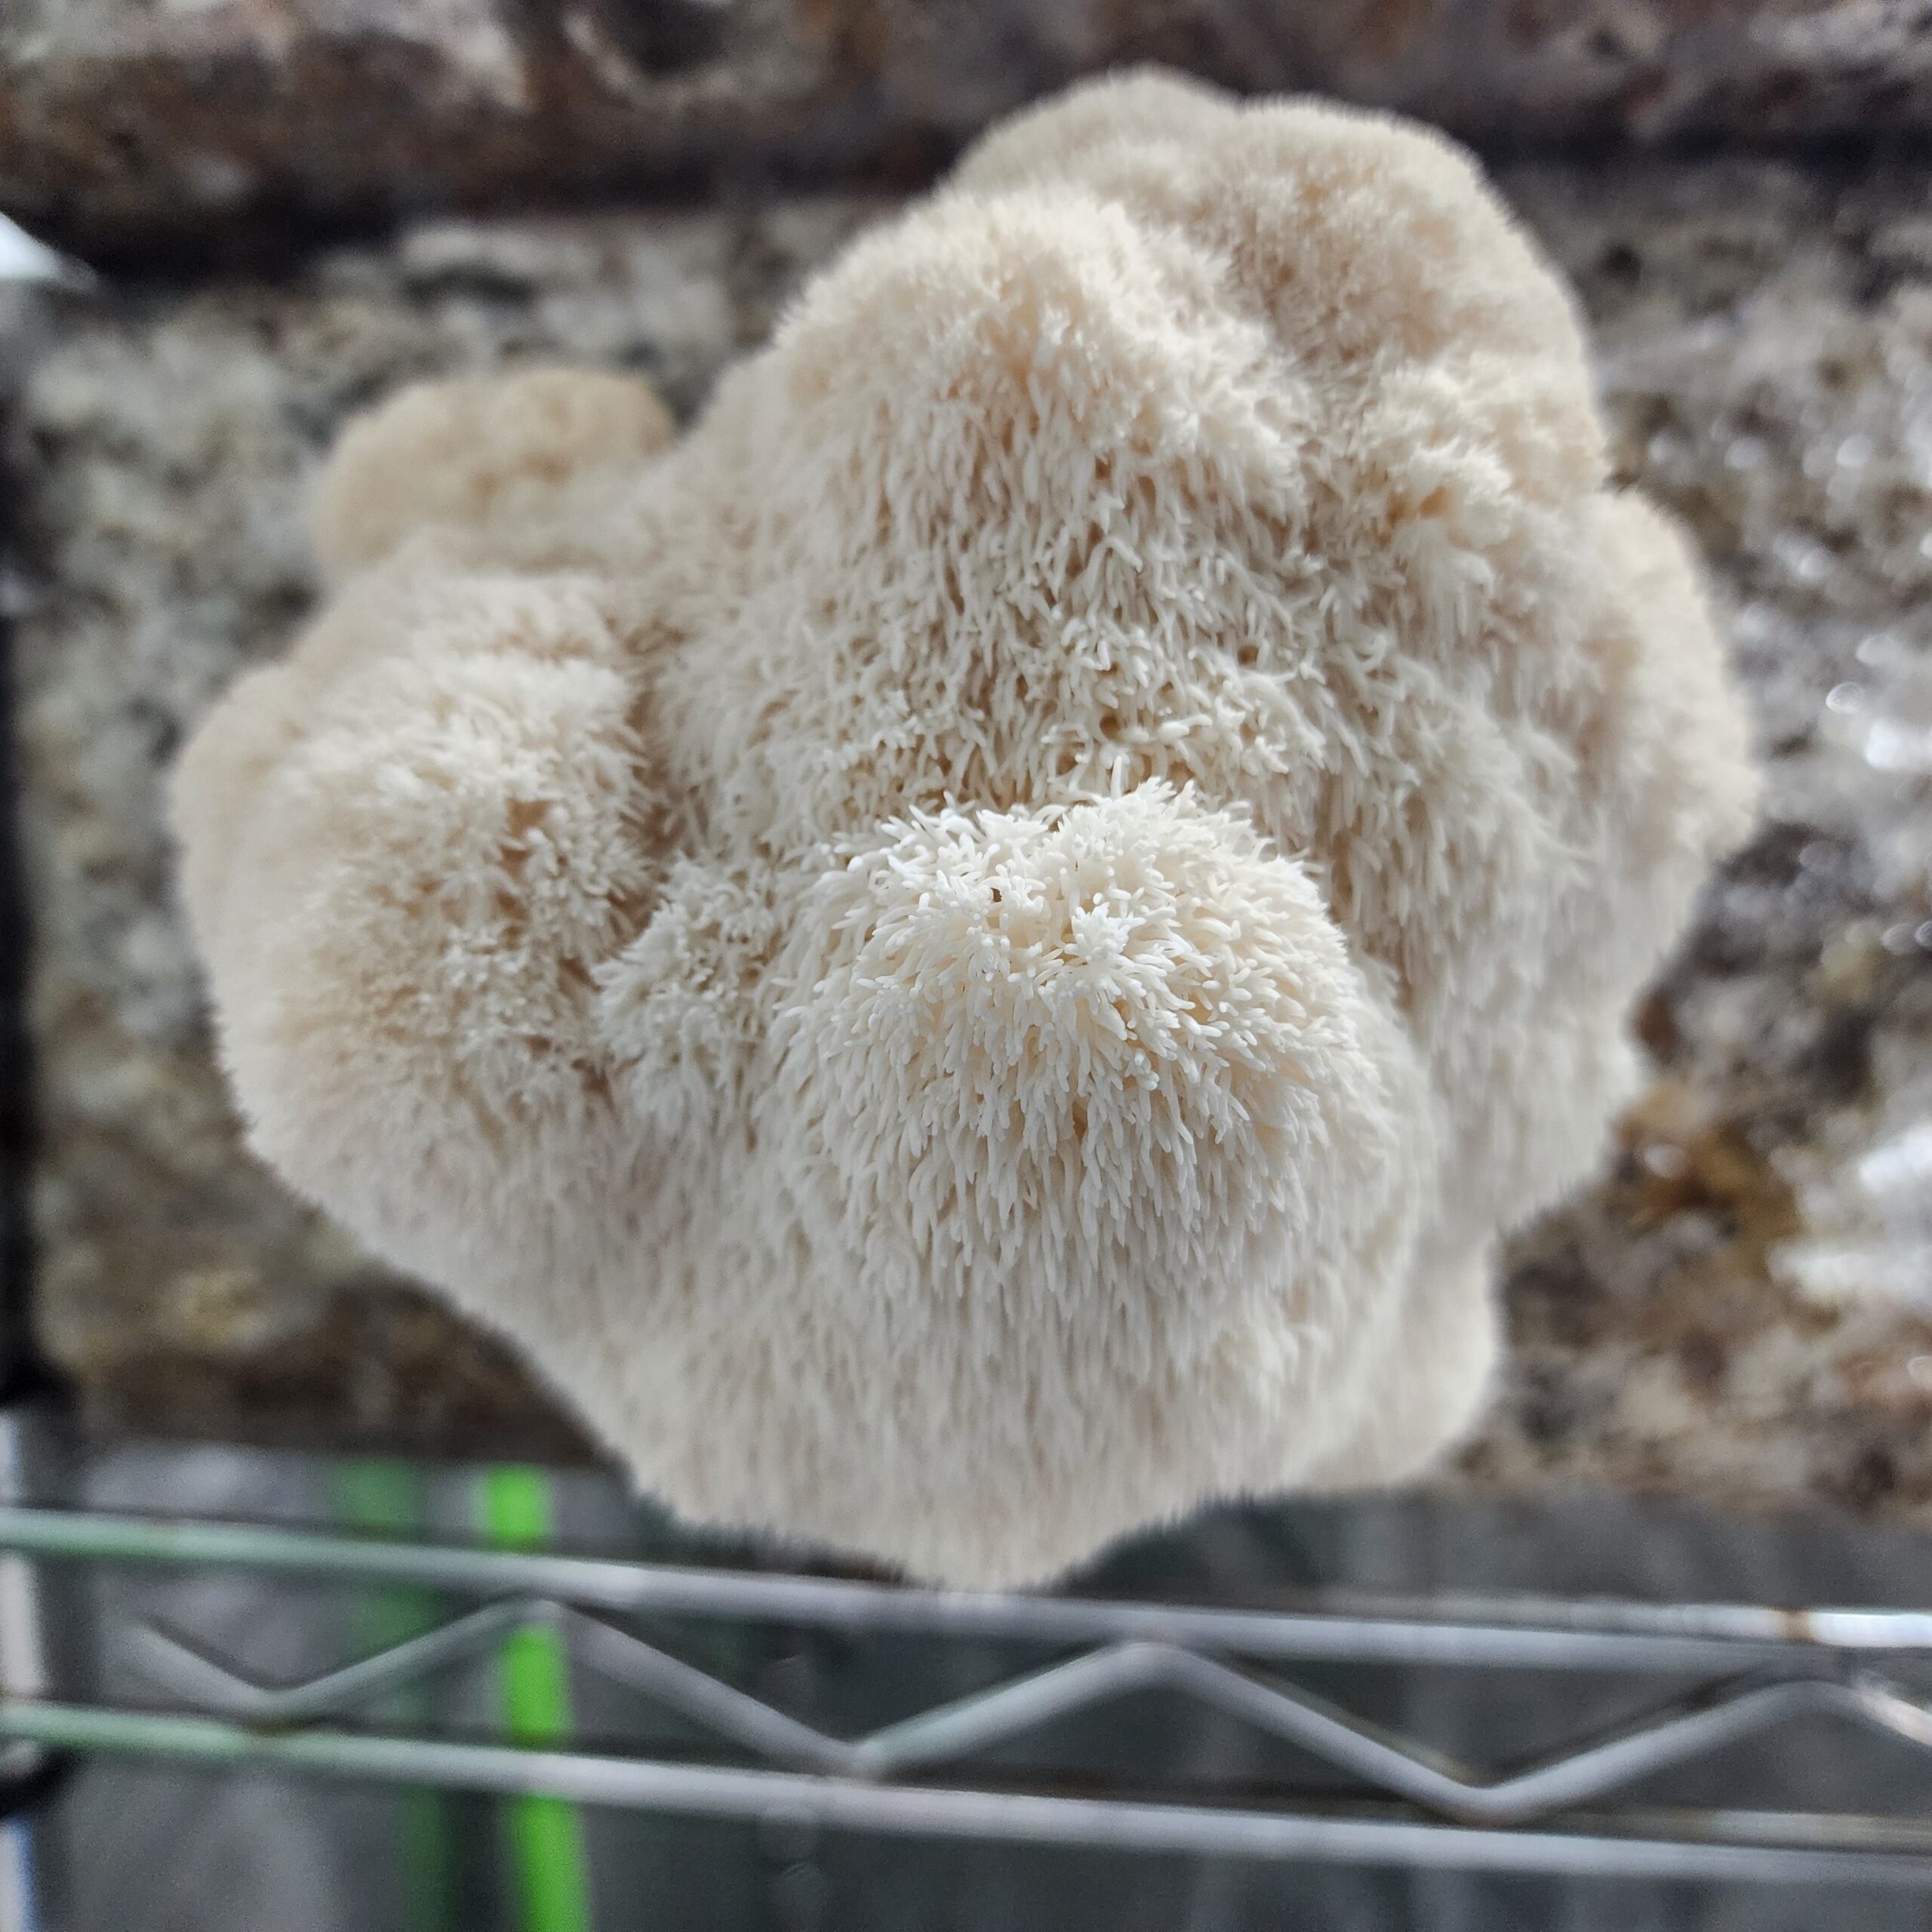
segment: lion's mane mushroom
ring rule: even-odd
[[[544,371],[412,390],[350,429],[320,488],[316,536],[336,595],[291,655],[240,680],[194,739],[174,792],[186,900],[254,1148],[380,1253],[512,1338],[651,1490],[689,1516],[825,1542],[962,1584],[1037,1580],[1207,1497],[1396,1478],[1454,1438],[1480,1401],[1496,1347],[1491,1268],[1497,1235],[1584,1174],[1632,1075],[1621,1017],[1752,805],[1744,728],[1682,541],[1654,509],[1610,486],[1578,329],[1564,293],[1455,148],[1390,120],[1138,76],[1088,86],[995,130],[934,195],[851,248],[678,440],[648,392],[614,376]]]

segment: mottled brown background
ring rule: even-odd
[[[1923,136],[1932,122],[1932,12],[1919,0],[16,0],[0,20],[0,207],[91,246],[137,251],[241,222],[406,213],[427,205],[625,189],[728,175],[916,177],[997,113],[1103,65],[1150,58],[1183,66],[1251,91],[1314,89],[1423,115],[1489,147],[1715,140],[1760,146],[1886,132]]]

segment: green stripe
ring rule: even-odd
[[[588,1871],[580,1819],[576,1806],[565,1800],[526,1794],[509,1799],[507,1821],[522,1932],[589,1932],[591,1924]],[[572,1730],[568,1655],[558,1634],[546,1628],[518,1630],[504,1642],[500,1656],[500,1678],[504,1717],[511,1737],[520,1744],[542,1745],[568,1740]],[[549,1482],[540,1470],[507,1466],[487,1471],[481,1484],[482,1528],[492,1543],[514,1549],[541,1546],[552,1534]]]
[[[444,1793],[413,1786],[394,1795],[405,1926],[408,1932],[456,1932],[454,1846],[451,1802]],[[426,1488],[420,1472],[405,1462],[368,1459],[338,1464],[333,1471],[333,1507],[337,1524],[352,1531],[420,1534],[427,1516]],[[407,1586],[355,1590],[349,1610],[352,1647],[356,1655],[374,1654],[421,1634],[443,1620],[444,1606],[432,1592]],[[397,1721],[408,1729],[423,1725],[430,1716],[426,1687],[408,1684],[395,1693]]]

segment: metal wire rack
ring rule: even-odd
[[[1644,1807],[1629,1795],[1656,1774],[1822,1716],[1851,1722],[1917,1754],[1932,1754],[1932,1706],[1894,1676],[1932,1656],[1932,1613],[1509,1598],[1399,1600],[1316,1592],[1251,1609],[1097,1597],[953,1594],[872,1582],[103,1512],[0,1506],[0,1631],[8,1655],[0,1730],[17,1777],[51,1752],[112,1753],[498,1793],[543,1793],[583,1804],[983,1841],[1506,1872],[1703,1879],[1932,1883],[1932,1823],[1863,1812]],[[131,1565],[337,1584],[408,1586],[467,1607],[420,1633],[291,1682],[267,1682],[183,1632],[148,1619],[112,1634],[121,1657],[158,1702],[79,1703],[51,1694],[23,1582],[67,1570]],[[1614,1727],[1555,1740],[1532,1760],[1494,1768],[1461,1762],[1339,1706],[1287,1674],[1334,1664],[1487,1674],[1523,1671],[1662,1681],[1672,1687]],[[852,1735],[818,1727],[682,1655],[720,1624],[998,1644],[1038,1660],[992,1682]],[[697,1752],[563,1749],[500,1737],[369,1728],[356,1714],[462,1666],[532,1625],[556,1632],[576,1669],[623,1687],[702,1735]],[[1002,1751],[1153,1690],[1296,1747],[1346,1787],[1257,1792],[1015,1782]],[[700,1637],[680,1647],[660,1634],[672,1627]]]

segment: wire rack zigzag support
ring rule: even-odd
[[[345,1667],[289,1686],[266,1687],[154,1623],[136,1627],[130,1652],[155,1684],[243,1721],[278,1728],[332,1716],[488,1651],[515,1629],[541,1623],[568,1635],[579,1659],[601,1675],[775,1764],[872,1780],[963,1760],[1130,1693],[1164,1688],[1229,1714],[1382,1789],[1454,1819],[1498,1825],[1523,1823],[1592,1799],[1798,1717],[1842,1716],[1932,1754],[1932,1711],[1869,1672],[1850,1678],[1746,1678],[1713,1688],[1513,1774],[1490,1779],[1366,1724],[1313,1695],[1173,1646],[1134,1640],[1111,1645],[933,1708],[853,1740],[827,1735],[619,1628],[558,1603],[532,1599],[494,1604]]]
[[[0,1507],[0,1549],[45,1561],[220,1567],[267,1577],[407,1583],[485,1601],[423,1634],[298,1682],[263,1682],[178,1630],[143,1621],[117,1633],[122,1659],[189,1712],[130,1711],[18,1696],[0,1703],[0,1738],[72,1750],[109,1750],[494,1791],[542,1791],[586,1801],[723,1817],[790,1817],[877,1831],[1143,1849],[1539,1871],[1781,1880],[1833,1878],[1932,1884],[1932,1826],[1914,1819],[1832,1812],[1580,1810],[1743,1741],[1820,1718],[1847,1721],[1920,1755],[1932,1755],[1932,1707],[1876,1666],[1880,1658],[1932,1657],[1932,1617],[1906,1612],[1499,1599],[1428,1603],[1312,1597],[1269,1611],[1071,1598],[956,1595],[846,1580],[356,1538],[240,1524]],[[635,1615],[1024,1642],[1062,1652],[1054,1661],[851,1737],[819,1729],[611,1620]],[[1700,1687],[1534,1760],[1491,1771],[1369,1722],[1275,1673],[1293,1660],[1701,1675]],[[1379,1795],[1359,1804],[1294,1794],[1264,1805],[1191,1792],[1174,1798],[1026,1789],[975,1770],[974,1760],[1136,1694],[1158,1690],[1285,1742]],[[754,1762],[685,1761],[343,1727],[376,1700],[480,1659],[532,1624],[558,1631],[576,1663]]]

